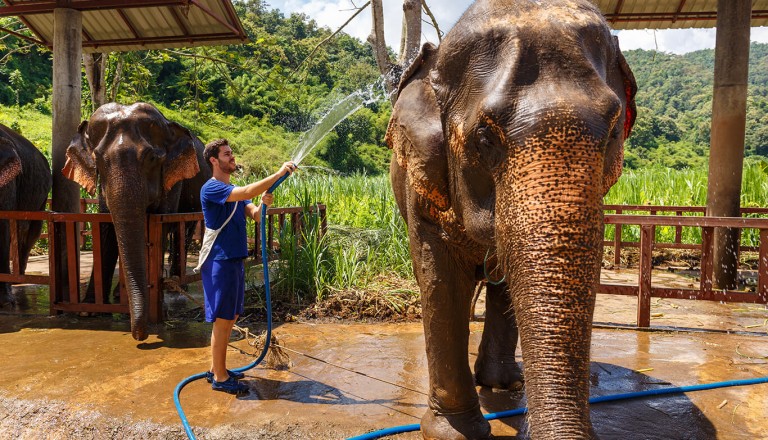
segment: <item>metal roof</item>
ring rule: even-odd
[[[592,0],[601,10],[614,29],[665,29],[688,28],[712,28],[716,26],[717,0]],[[768,25],[768,0],[753,0],[751,26],[755,27]]]
[[[125,51],[209,45],[238,44],[248,41],[246,34],[230,0],[0,0],[5,4],[0,6],[0,16],[17,16],[35,36],[30,37],[10,29],[0,29],[24,39],[52,48],[54,29],[54,9],[58,7],[79,10],[82,14],[83,40],[83,52],[94,52]]]

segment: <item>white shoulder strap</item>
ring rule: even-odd
[[[236,201],[232,211],[220,228],[214,230],[212,229],[206,229],[203,238],[203,240],[199,254],[199,258],[198,265],[193,270],[194,273],[198,273],[210,253],[213,244],[218,235],[230,220],[236,211],[238,202]]]

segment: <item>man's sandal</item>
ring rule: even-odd
[[[228,372],[229,377],[232,377],[238,380],[241,379],[245,377],[244,373],[240,372],[235,372],[227,369],[227,374]],[[206,381],[209,383],[212,383],[214,378],[214,373],[208,370],[205,374]]]
[[[212,390],[225,392],[231,394],[239,395],[240,394],[246,394],[249,392],[249,388],[247,384],[240,382],[236,379],[230,376],[228,379],[222,382],[212,381]]]

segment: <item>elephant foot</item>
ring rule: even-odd
[[[514,360],[506,362],[502,361],[491,362],[478,359],[475,365],[475,379],[477,385],[485,386],[497,389],[502,389],[512,391],[519,391],[523,389],[524,379],[522,370]]]
[[[478,406],[469,411],[455,414],[441,414],[434,410],[428,410],[422,418],[421,423],[421,429],[422,435],[425,440],[478,440],[491,438],[491,430],[489,422],[483,418],[479,406]]]

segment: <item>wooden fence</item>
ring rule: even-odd
[[[690,214],[704,214],[704,207],[681,207],[606,205],[604,210],[612,212],[605,215],[606,228],[615,227],[615,240],[605,242],[605,247],[614,247],[615,263],[620,263],[621,248],[639,248],[640,254],[637,285],[600,284],[598,291],[602,293],[638,296],[637,325],[646,328],[650,325],[650,297],[767,304],[768,300],[768,218],[740,218],[695,216]],[[15,283],[45,284],[50,286],[52,314],[63,311],[72,312],[109,312],[128,313],[127,298],[122,293],[119,304],[109,304],[107,300],[110,286],[104,286],[101,277],[101,250],[100,229],[102,224],[111,222],[110,214],[70,214],[46,212],[0,212],[0,218],[10,221],[11,239],[11,274],[0,273],[0,281]],[[758,280],[755,292],[717,290],[712,287],[714,230],[717,226],[759,230],[759,247],[742,246],[741,250],[756,251],[759,259]],[[57,262],[53,241],[49,241],[49,275],[20,275],[16,245],[16,222],[20,220],[41,220],[47,222],[47,229],[62,228],[66,232],[68,286],[64,286],[56,278],[55,268],[64,264]],[[181,214],[148,215],[147,230],[149,301],[149,318],[152,323],[161,321],[164,249],[162,245],[163,225],[176,224],[179,230],[180,262],[180,284],[186,284],[200,280],[200,275],[187,273],[186,256],[182,248],[186,238],[186,225],[191,222],[199,223],[202,218],[202,213]],[[701,251],[701,273],[699,287],[695,289],[675,289],[652,286],[652,256],[654,249],[695,249]],[[80,270],[78,242],[83,236],[78,230],[78,224],[89,225],[92,243],[95,295],[95,304],[81,303],[79,278]],[[303,229],[302,208],[270,208],[268,212],[267,229],[269,249],[274,252],[279,245],[274,236],[289,228],[296,233]],[[683,227],[701,228],[702,244],[682,243]],[[656,241],[655,232],[656,227],[675,227],[675,240],[668,243]],[[639,242],[621,240],[622,228],[631,224],[640,228]],[[258,227],[250,241],[255,259],[260,259],[260,245]],[[742,215],[768,215],[768,208],[743,208]],[[323,234],[326,227],[326,207],[318,204],[314,209],[319,212]],[[647,212],[652,215],[628,215],[623,212]],[[674,213],[674,215],[658,215],[661,213]]]
[[[634,286],[607,284],[600,284],[598,291],[602,293],[626,295],[634,295],[638,297],[637,322],[638,327],[650,327],[651,297],[768,304],[768,218],[745,218],[692,216],[691,214],[704,214],[705,207],[682,207],[606,205],[604,210],[616,213],[604,215],[606,228],[615,225],[614,241],[605,241],[605,246],[614,248],[614,263],[618,267],[622,247],[640,248],[638,275],[638,284]],[[740,246],[740,251],[754,251],[758,253],[758,280],[755,292],[720,290],[713,289],[713,261],[714,231],[715,227],[723,227],[758,230],[760,243],[758,247]],[[652,286],[652,254],[655,249],[691,249],[700,251],[700,281],[697,289],[677,289]],[[701,228],[702,244],[682,243],[682,227]],[[621,239],[622,227],[633,224],[640,228],[640,242],[626,242]],[[673,242],[657,242],[655,231],[657,227],[675,227],[675,238]],[[768,215],[768,208],[741,208],[742,215]],[[627,215],[623,213],[628,211],[637,212],[647,212],[652,215]],[[660,213],[674,213],[674,215],[657,215]]]
[[[119,303],[111,304],[109,298],[111,287],[104,285],[101,268],[101,228],[104,223],[112,223],[111,214],[0,211],[0,220],[9,220],[11,273],[0,273],[0,281],[4,282],[48,285],[50,294],[50,313],[68,312],[129,313],[127,296],[121,287]],[[201,280],[200,274],[190,273],[187,269],[187,255],[184,249],[188,224],[195,223],[196,238],[202,237],[202,213],[184,213],[180,214],[147,214],[147,242],[148,318],[153,324],[162,320],[163,285],[166,250],[163,245],[163,227],[173,225],[178,229],[177,245],[179,253],[178,270],[179,276],[178,283],[184,285]],[[46,223],[48,231],[63,231],[67,249],[65,262],[60,261],[54,240],[48,240],[48,275],[21,275],[17,248],[16,225],[20,220],[40,220]],[[281,208],[268,208],[267,213],[267,229],[272,257],[279,246],[279,241],[273,241],[275,233],[279,234],[287,228],[295,232],[301,231],[304,226],[303,209],[294,207]],[[82,303],[81,282],[80,243],[85,236],[80,228],[84,226],[91,237],[93,268],[94,303]],[[261,253],[258,226],[254,230],[254,238],[249,239],[255,263],[261,263]],[[319,214],[322,229],[319,233],[324,234],[327,226],[326,206],[321,204],[311,207],[310,212]],[[57,275],[56,267],[66,268],[67,285],[59,280],[63,275]],[[117,270],[118,275],[122,282],[122,271]]]

